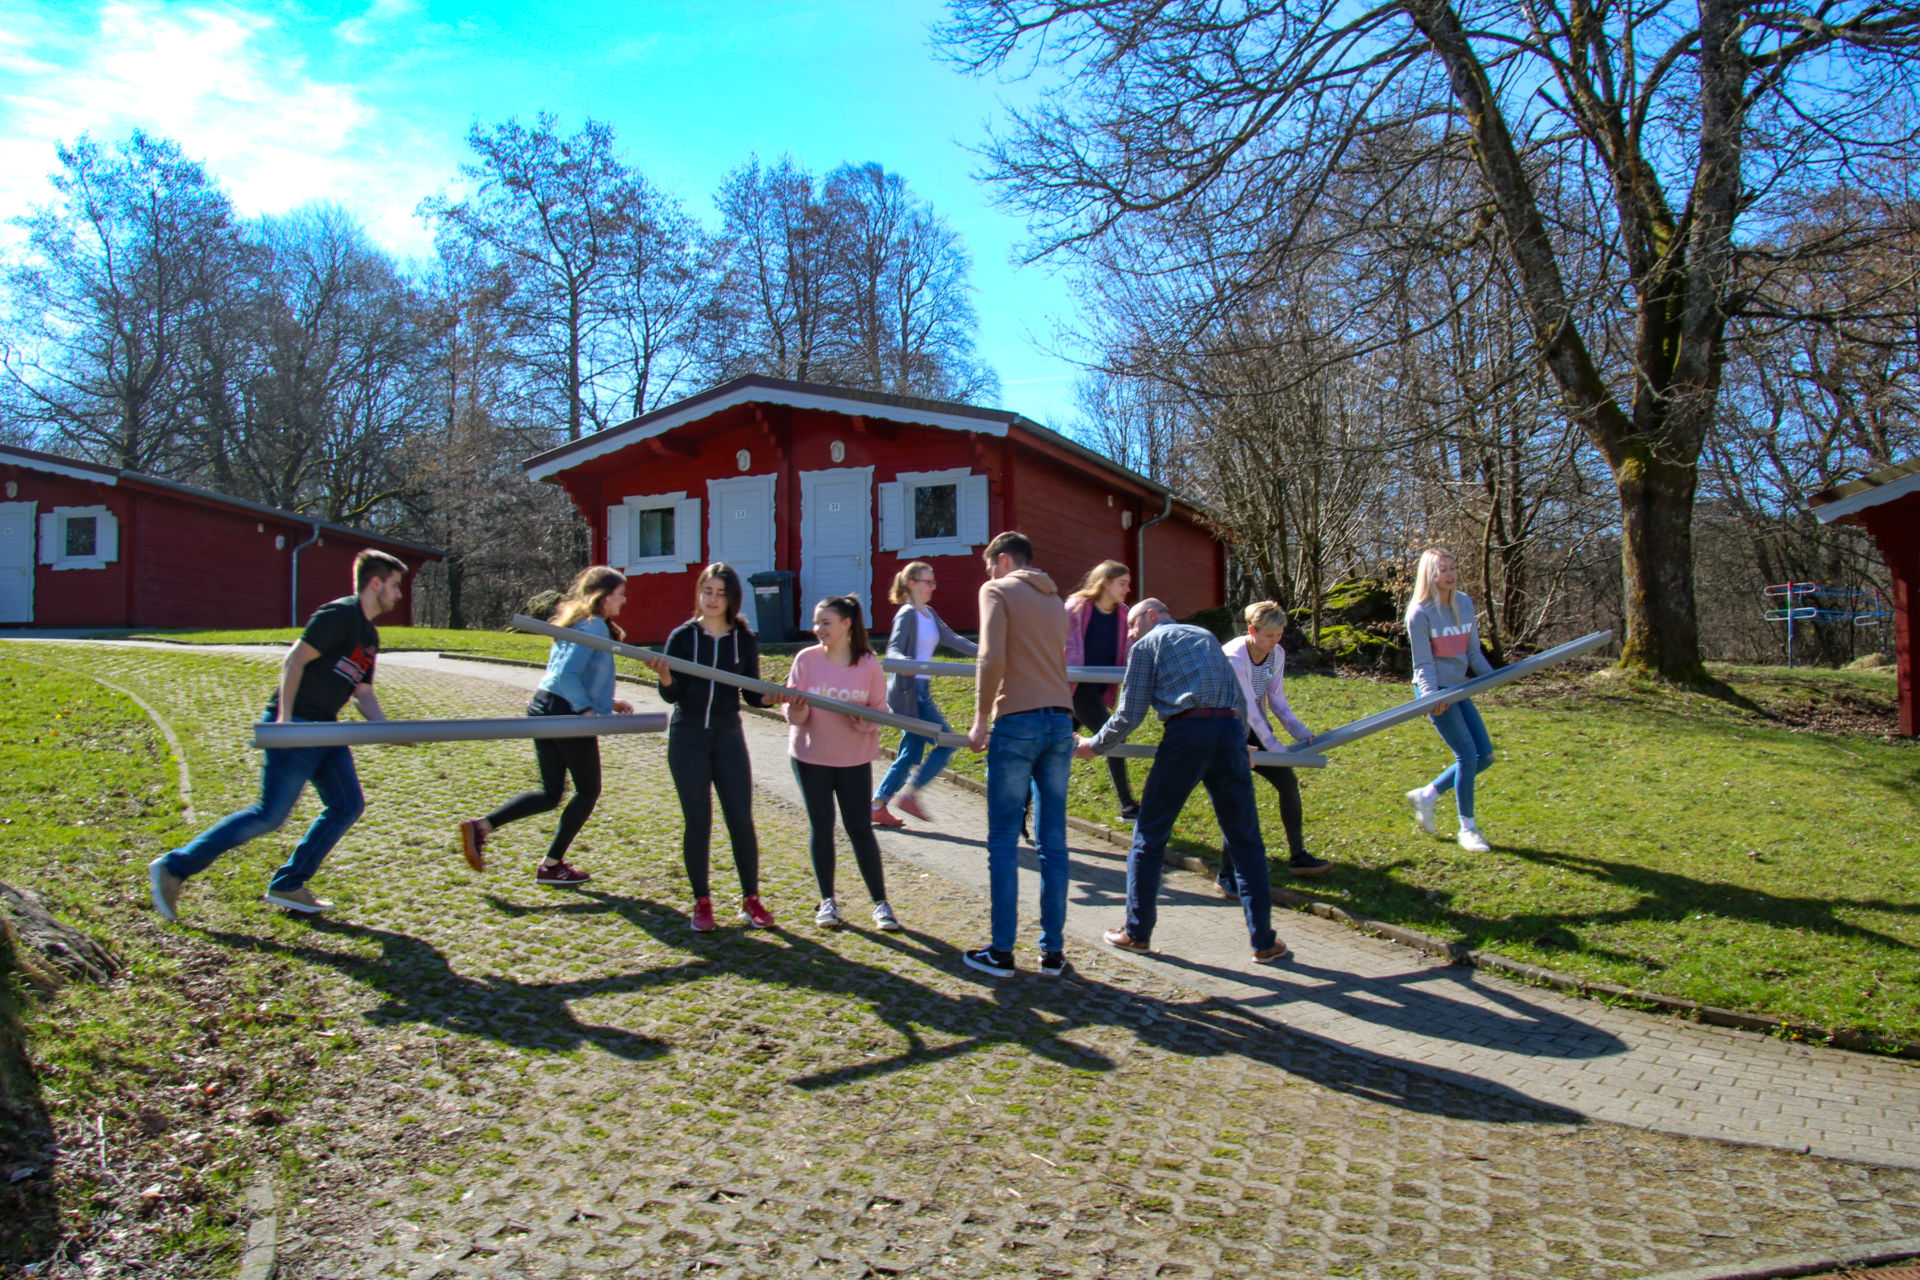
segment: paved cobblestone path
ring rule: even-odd
[[[452,847],[453,824],[531,782],[531,752],[521,742],[359,752],[371,807],[315,882],[339,910],[312,925],[218,905],[197,881],[183,900],[183,921],[230,947],[281,953],[328,973],[320,1096],[292,1122],[296,1155],[284,1172],[280,1275],[301,1278],[511,1276],[1614,1277],[1920,1233],[1920,1171],[1611,1125],[1447,1063],[1471,1055],[1479,1031],[1449,1038],[1382,1014],[1431,1053],[1418,1069],[1295,1026],[1290,1004],[1228,998],[1244,964],[1141,964],[1071,938],[1067,979],[976,982],[957,954],[985,937],[985,897],[939,868],[942,858],[983,860],[965,840],[888,837],[890,894],[908,932],[871,931],[849,854],[842,857],[842,901],[853,929],[815,930],[803,823],[762,731],[755,730],[765,895],[783,928],[691,934],[678,853],[680,823],[657,737],[608,740],[606,795],[575,851],[595,880],[580,893],[536,889],[530,870],[551,828],[539,818],[500,833],[486,874],[471,874]],[[203,817],[241,800],[255,778],[246,738],[273,656],[185,655],[132,648],[89,651],[88,667],[149,699],[183,736]],[[534,673],[463,667],[383,658],[382,695],[396,716],[514,714]],[[1391,1009],[1431,998],[1341,976],[1285,913],[1280,927],[1347,1003]],[[208,875],[264,879],[312,811],[308,800],[285,832],[231,856]],[[1076,910],[1110,901],[1114,857],[1076,853]],[[1538,992],[1480,982],[1520,1025],[1543,1020]],[[721,836],[715,880],[726,921],[731,873]],[[1611,1037],[1591,1019],[1566,1019],[1556,1034]],[[1215,904],[1230,952],[1238,914]]]

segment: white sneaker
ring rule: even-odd
[[[165,921],[171,923],[177,921],[177,900],[184,881],[166,870],[166,854],[150,862],[150,887],[153,904],[156,910]]]
[[[1405,798],[1412,807],[1416,821],[1423,831],[1430,834],[1435,833],[1435,808],[1438,796],[1424,788],[1419,788],[1405,793]]]
[[[1491,847],[1484,837],[1473,827],[1463,826],[1458,833],[1457,842],[1462,849],[1470,852],[1481,853],[1489,852]]]
[[[269,890],[262,896],[266,902],[293,911],[305,914],[318,914],[332,909],[333,905],[331,901],[318,898],[308,889],[304,887],[293,890]]]
[[[880,930],[890,932],[901,931],[902,927],[893,910],[887,902],[883,901],[875,904],[872,911],[872,915],[875,926]]]
[[[833,897],[822,898],[814,919],[816,926],[824,928],[839,928],[844,924]]]

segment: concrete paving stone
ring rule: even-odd
[[[901,1259],[919,1275],[1619,1276],[1781,1252],[1780,1241],[1920,1235],[1920,1093],[1911,1067],[1596,1005],[1451,966],[1312,917],[1279,915],[1297,958],[1274,971],[1248,966],[1243,933],[1197,875],[1172,873],[1162,914],[1179,954],[1118,957],[1096,940],[1114,918],[1125,869],[1109,852],[1075,847],[1067,982],[975,982],[956,957],[986,929],[979,798],[954,785],[937,788],[939,830],[884,833],[890,893],[910,932],[821,934],[806,923],[813,887],[780,726],[749,719],[767,899],[789,928],[689,935],[678,822],[657,737],[607,743],[608,790],[576,849],[596,881],[566,896],[535,890],[525,873],[551,828],[539,819],[501,832],[489,873],[471,875],[451,847],[455,819],[529,784],[524,743],[360,752],[372,806],[323,870],[338,916],[298,935],[309,963],[333,976],[329,1001],[361,1047],[353,1090],[318,1099],[338,1166],[329,1202],[295,1206],[284,1229],[323,1242],[282,1260],[286,1280],[404,1274],[433,1265],[450,1274],[877,1274]],[[198,804],[250,799],[253,761],[244,738],[270,654],[199,662],[129,646],[89,654],[111,678],[208,726],[191,744]],[[516,714],[538,671],[383,655],[381,684],[393,714]],[[392,1146],[373,1117],[398,1106],[422,1117],[419,1146]],[[270,868],[287,846],[275,837],[233,857],[236,870]],[[482,1114],[496,1136],[435,1138]],[[279,933],[241,920],[219,927],[278,946]],[[716,838],[716,885],[730,885],[725,835]],[[1700,1132],[1774,1142],[1789,1149],[1710,1142]],[[1025,858],[1021,902],[1030,908],[1038,888]],[[446,1083],[423,1090],[421,1062]],[[1032,965],[1030,922],[1018,955]]]

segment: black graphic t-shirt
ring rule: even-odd
[[[300,638],[319,653],[305,668],[295,696],[292,714],[295,719],[332,722],[358,686],[373,681],[379,633],[361,608],[358,596],[346,596],[321,606],[310,619]],[[266,708],[269,720],[278,716],[279,693],[277,687]]]

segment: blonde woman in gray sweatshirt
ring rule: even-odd
[[[1474,607],[1467,595],[1456,590],[1458,573],[1453,555],[1434,547],[1423,552],[1417,567],[1414,594],[1406,615],[1416,694],[1425,695],[1454,687],[1475,676],[1490,674],[1493,669],[1481,649]],[[1426,786],[1405,793],[1417,822],[1428,833],[1435,832],[1435,807],[1441,794],[1454,789],[1459,819],[1458,845],[1471,852],[1488,852],[1490,847],[1475,823],[1475,778],[1495,761],[1489,733],[1471,700],[1463,699],[1429,717],[1456,759]]]

